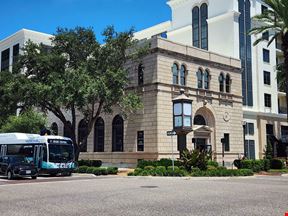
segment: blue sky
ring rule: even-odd
[[[23,28],[34,30],[51,34],[55,33],[56,27],[63,27],[72,28],[76,26],[93,27],[97,37],[101,40],[101,37],[98,36],[107,25],[114,25],[117,31],[127,30],[133,25],[138,31],[164,21],[170,20],[171,14],[169,6],[166,4],[167,0],[1,0],[0,27],[0,40],[1,40],[10,35]]]

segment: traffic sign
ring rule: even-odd
[[[167,136],[175,136],[176,135],[176,131],[167,131]]]

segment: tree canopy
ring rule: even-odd
[[[94,33],[91,28],[87,28],[77,27],[73,29],[59,28],[53,38],[51,38],[52,46],[48,48],[42,44],[36,44],[30,41],[23,47],[23,54],[19,56],[18,61],[13,67],[13,71],[12,78],[9,83],[10,89],[10,97],[13,90],[14,100],[23,107],[36,107],[40,108],[45,112],[52,112],[62,122],[69,133],[76,147],[76,153],[79,152],[82,143],[86,140],[92,129],[97,118],[102,112],[111,113],[113,109],[117,107],[123,113],[132,112],[142,107],[140,99],[134,92],[125,90],[129,83],[128,76],[128,71],[124,64],[132,58],[136,58],[140,52],[136,47],[136,42],[133,38],[133,29],[126,32],[116,32],[112,26],[105,28],[103,33],[105,44],[101,44],[97,41]],[[77,118],[84,118],[88,126],[88,133],[78,142],[76,138],[76,128]],[[78,110],[83,116],[76,115]],[[128,52],[128,50],[133,50],[133,52]]]

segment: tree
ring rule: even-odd
[[[273,149],[271,144],[271,140],[270,142],[269,138],[266,146],[265,155],[265,159],[271,160],[273,157]]]
[[[107,27],[103,33],[105,44],[101,45],[97,41],[93,30],[88,28],[77,27],[73,29],[59,28],[55,36],[51,38],[52,42],[52,47],[48,49],[41,44],[36,44],[30,41],[25,46],[23,50],[23,55],[19,56],[18,62],[13,68],[13,89],[17,89],[17,102],[24,107],[39,107],[45,112],[50,111],[63,123],[75,146],[76,159],[78,160],[79,153],[91,131],[97,118],[102,112],[111,113],[113,109],[117,107],[124,113],[132,112],[142,107],[140,99],[134,92],[125,90],[129,83],[128,76],[128,71],[125,67],[125,63],[130,60],[139,57],[138,53],[143,53],[143,49],[136,49],[136,42],[133,38],[133,30],[117,33],[113,27]],[[77,118],[84,118],[87,125],[87,130],[80,140],[76,140],[76,123],[79,122]],[[83,116],[76,115],[79,111]]]
[[[286,102],[286,106],[288,106],[288,0],[264,0],[262,1],[270,7],[270,8],[266,10],[262,14],[254,16],[253,19],[258,25],[250,30],[250,34],[254,34],[257,35],[269,31],[270,35],[272,34],[272,36],[268,43],[268,46],[275,40],[280,37],[282,45],[281,49],[284,55],[284,62],[281,68],[285,76],[285,80]],[[265,39],[263,36],[255,41],[254,46]],[[288,112],[287,114],[287,122],[288,120]]]
[[[22,113],[18,116],[13,115],[9,117],[5,124],[1,127],[0,132],[6,133],[11,132],[31,133],[35,133],[39,134],[40,130],[44,128],[45,128],[46,123],[46,119],[43,114],[41,114],[31,110],[29,110]]]

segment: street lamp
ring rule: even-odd
[[[180,95],[172,100],[173,102],[173,130],[177,133],[178,137],[178,150],[180,151],[180,155],[186,148],[186,135],[190,132],[192,131],[192,100],[185,95],[183,89],[180,89]]]

